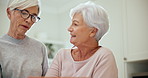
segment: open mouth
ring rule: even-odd
[[[71,37],[76,37],[76,35],[71,35]]]
[[[71,37],[76,37],[76,35],[71,34]]]
[[[25,25],[20,25],[27,29],[29,29],[29,27]]]

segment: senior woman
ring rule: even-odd
[[[99,78],[117,78],[118,76],[117,68],[113,54],[110,50],[102,46],[100,46],[98,42],[99,42],[102,37],[107,31],[109,27],[108,17],[105,10],[100,6],[95,4],[92,2],[86,2],[88,3],[83,3],[77,6],[71,10],[70,14],[72,21],[72,23],[68,30],[70,33],[71,37],[70,42],[76,47],[74,47],[71,49],[61,49],[58,53],[51,65],[46,75],[48,77],[80,77]]]
[[[8,33],[0,37],[0,78],[27,78],[30,76],[43,76],[46,74],[48,67],[48,62],[47,58],[46,49],[44,45],[40,42],[29,37],[25,34],[32,26],[35,23],[40,19],[38,16],[40,9],[39,1],[37,0],[10,0],[8,4],[7,11],[7,15],[10,21],[10,27]]]

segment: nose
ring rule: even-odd
[[[32,23],[31,16],[29,16],[29,17],[25,19],[26,23]]]
[[[73,30],[72,26],[70,26],[67,30],[70,32],[74,31]]]

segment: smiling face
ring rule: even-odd
[[[91,38],[94,38],[95,33],[93,32],[94,28],[90,27],[89,28],[85,22],[84,23],[83,17],[81,13],[76,13],[73,17],[71,26],[68,28],[68,30],[70,33],[71,37],[70,42],[76,46],[80,45],[85,44],[89,41],[93,39]]]
[[[17,10],[10,10],[8,7],[7,12],[8,17],[10,20],[10,28],[8,34],[14,34],[25,35],[25,34],[31,27],[31,26],[35,23],[31,21],[31,15],[28,19],[27,17],[26,19],[21,16],[21,11]],[[23,10],[25,10],[29,12],[29,14],[34,15],[38,15],[38,6],[32,6],[34,7],[30,7]],[[18,7],[17,9],[19,9]]]

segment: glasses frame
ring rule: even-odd
[[[20,11],[21,17],[25,19],[28,19],[31,15],[31,21],[35,23],[39,21],[40,19],[41,21],[41,18],[35,15],[30,14],[27,10],[23,10],[15,8],[16,9],[12,9],[15,10]],[[27,14],[28,12],[28,16],[26,18],[24,17],[22,12],[25,11],[26,11]],[[35,21],[33,21],[33,17],[35,17]]]

